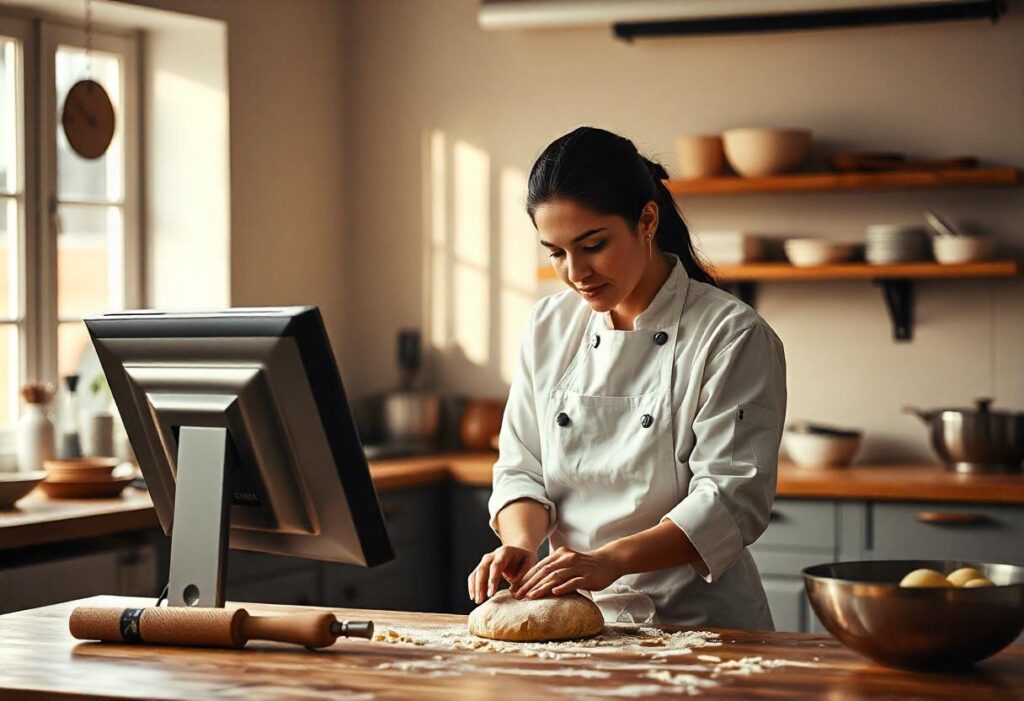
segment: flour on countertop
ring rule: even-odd
[[[697,630],[669,633],[656,628],[608,624],[599,635],[591,639],[556,642],[512,642],[483,639],[469,634],[465,626],[394,627],[381,629],[374,637],[374,642],[390,645],[447,649],[447,654],[435,654],[429,659],[387,662],[377,665],[376,669],[420,673],[427,677],[446,677],[476,674],[556,678],[610,679],[613,673],[631,673],[632,679],[611,688],[551,687],[551,691],[581,699],[634,698],[671,695],[699,696],[704,691],[729,683],[728,677],[762,674],[781,667],[817,668],[819,664],[758,656],[727,659],[711,654],[694,655],[701,664],[681,664],[671,661],[678,656],[691,655],[697,649],[715,647],[728,651],[728,645],[717,633]],[[584,666],[554,667],[542,664],[509,666],[481,665],[480,652],[516,654],[542,661],[560,661],[592,658],[593,662]]]
[[[374,642],[387,644],[444,647],[451,649],[487,652],[513,653],[545,659],[570,659],[627,652],[631,653],[654,651],[660,656],[691,654],[693,649],[721,645],[718,634],[707,631],[687,631],[668,633],[656,628],[627,626],[608,624],[599,635],[589,639],[554,642],[514,642],[490,640],[472,636],[464,626],[421,628],[403,628],[399,627],[383,629],[374,636]]]

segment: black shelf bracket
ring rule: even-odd
[[[911,340],[913,335],[913,285],[909,279],[895,279],[887,279],[875,280],[874,282],[882,287],[886,305],[892,324],[894,340],[902,342]]]
[[[900,278],[872,280],[875,284],[882,287],[886,307],[892,324],[893,337],[898,343],[913,340],[913,285],[912,280]],[[753,308],[756,308],[756,280],[721,282],[723,288]]]
[[[723,287],[729,292],[751,307],[756,308],[756,283],[753,281],[735,281],[733,282],[723,283]]]

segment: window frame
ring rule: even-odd
[[[41,329],[38,339],[38,353],[44,364],[42,375],[44,380],[58,384],[58,330],[61,320],[58,314],[58,218],[57,147],[58,109],[55,82],[55,56],[57,48],[62,45],[85,49],[85,37],[81,28],[48,21],[40,23],[39,41],[40,145],[38,219],[41,224],[38,266],[40,285],[38,313]],[[124,231],[124,277],[121,282],[124,308],[142,307],[142,254],[140,204],[141,175],[140,128],[139,42],[138,37],[94,28],[91,40],[93,50],[117,54],[123,58],[122,93],[124,97],[123,114],[118,116],[124,123],[124,191],[122,199]]]
[[[17,319],[3,319],[3,325],[15,323],[19,331],[17,388],[30,379],[58,384],[58,293],[56,204],[57,200],[57,131],[59,115],[56,99],[55,51],[61,44],[85,49],[85,39],[81,25],[42,16],[0,12],[0,33],[21,43],[18,83],[21,98],[16,115],[18,122],[19,193],[18,284],[19,303]],[[128,32],[93,26],[92,49],[122,56],[123,114],[117,114],[124,125],[124,194],[122,202],[124,227],[122,296],[126,309],[144,306],[144,239],[142,205],[143,172],[141,59],[144,38],[141,32]],[[0,426],[0,455],[13,454],[13,432],[21,408],[16,396],[12,424]]]

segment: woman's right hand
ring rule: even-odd
[[[537,562],[537,553],[529,549],[510,545],[503,545],[493,551],[484,555],[479,564],[468,577],[468,595],[476,604],[480,604],[496,592],[502,576],[514,586]]]

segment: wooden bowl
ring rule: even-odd
[[[48,479],[40,484],[40,488],[50,499],[77,499],[110,498],[118,497],[125,487],[133,481],[133,475],[123,477],[107,477],[95,480],[81,479],[52,481]]]
[[[44,467],[51,475],[50,480],[76,477],[97,478],[110,476],[115,468],[121,463],[117,458],[79,458],[64,460],[50,460],[44,461]]]
[[[729,163],[735,171],[744,177],[763,177],[799,170],[807,156],[811,142],[811,131],[803,129],[785,129],[740,128],[727,130],[722,133],[724,152]]]

